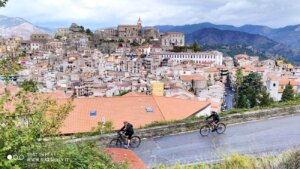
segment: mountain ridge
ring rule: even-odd
[[[47,29],[39,27],[24,19],[20,17],[9,17],[2,15],[0,15],[0,36],[4,37],[5,38],[9,38],[13,36],[19,36],[23,38],[24,40],[28,40],[30,39],[30,35],[36,33],[44,33],[52,35],[52,32]]]
[[[245,32],[229,30],[221,30],[214,28],[204,28],[199,30],[192,33],[186,35],[186,42],[187,44],[191,44],[195,41],[196,41],[201,44],[212,45],[246,45],[253,46],[260,49],[267,48],[269,48],[265,46],[274,46],[278,44],[278,43],[273,40],[261,35],[255,34],[250,34]]]
[[[294,25],[289,25],[284,27],[278,28],[272,28],[267,26],[261,25],[256,25],[248,24],[237,27],[238,26],[228,25],[222,25],[215,24],[208,22],[203,22],[205,23],[192,24],[175,26],[173,25],[159,25],[153,26],[158,29],[162,32],[173,32],[171,31],[179,32],[177,31],[182,32],[186,34],[188,34],[201,29],[206,28],[214,28],[222,30],[228,30],[239,31],[253,34],[257,34],[265,36],[273,40],[281,43],[287,46],[289,46],[300,49],[300,24]]]
[[[277,57],[284,57],[288,59],[296,64],[300,64],[300,49],[290,47],[265,36],[257,34],[253,34],[240,31],[226,30],[222,30],[214,28],[205,28],[186,34],[186,43],[190,45],[196,41],[201,45],[204,45],[206,49],[210,49],[210,47],[216,49],[216,47],[220,47],[220,51],[223,46],[237,51],[235,46],[245,46],[237,50],[241,51],[241,49],[246,49],[245,52],[250,49],[251,53],[258,53],[265,58],[272,57],[270,58]],[[231,52],[225,52],[228,53],[234,53],[233,51]]]

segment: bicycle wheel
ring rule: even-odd
[[[141,142],[141,138],[138,136],[132,136],[130,143],[130,147],[135,148],[139,147],[139,146]]]
[[[116,138],[115,138],[111,140],[109,144],[109,147],[112,148],[121,148],[121,144],[122,145],[120,140]]]
[[[217,127],[216,133],[217,132],[219,134],[220,134],[224,133],[226,129],[226,125],[223,123],[219,123]]]
[[[210,131],[210,127],[207,125],[203,126],[200,128],[200,134],[203,136],[205,136],[209,135]]]

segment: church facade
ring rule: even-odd
[[[108,39],[112,39],[119,40],[121,39],[125,41],[129,41],[131,42],[135,40],[139,42],[142,36],[142,21],[140,17],[137,22],[137,24],[129,25],[117,25],[119,26],[115,29],[116,28],[108,28],[95,31],[95,34],[99,36],[99,38]]]

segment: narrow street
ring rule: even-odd
[[[224,99],[225,99],[226,107],[225,106],[226,110],[234,108],[233,107],[233,102],[234,96],[234,92],[233,92],[231,87],[230,84],[226,83],[225,85],[225,89],[226,93]]]

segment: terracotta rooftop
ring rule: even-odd
[[[188,81],[195,80],[202,81],[206,80],[205,77],[199,74],[193,74],[191,75],[182,75],[181,74],[180,79],[184,81]]]
[[[135,154],[135,153],[130,150],[126,149],[114,148],[108,148],[104,150],[104,151],[111,155],[112,159],[116,162],[119,163],[126,163],[130,166],[127,167],[130,169],[147,169],[146,165],[142,162],[142,160],[138,158]]]
[[[186,100],[167,97],[149,96],[121,96],[123,97],[99,98],[78,98],[73,100],[74,110],[69,114],[60,130],[64,134],[68,134],[90,132],[93,127],[96,127],[98,122],[103,121],[112,121],[114,129],[118,129],[121,128],[124,120],[131,122],[134,126],[136,128],[149,124],[155,121],[166,121],[183,119],[193,115],[209,106],[210,102],[205,102],[190,100]],[[67,99],[58,99],[59,104],[67,102]],[[94,116],[90,115],[95,112]]]
[[[268,73],[267,76],[270,80],[277,80],[281,78],[276,75],[277,74],[272,73]]]
[[[123,96],[128,96],[126,97],[131,96],[146,96],[146,94],[141,92],[130,92],[126,94]]]
[[[181,32],[167,32],[164,34],[168,35],[166,34],[178,34],[183,35],[183,33]]]
[[[282,79],[279,81],[279,85],[284,86],[285,86],[289,83],[293,86],[299,86],[300,84],[300,82],[293,80],[286,79]]]
[[[288,75],[284,75],[283,77],[282,75],[282,78],[291,79],[298,79],[300,77]]]
[[[70,93],[66,93],[65,95],[65,92],[60,90],[57,90],[52,92],[38,93],[44,98],[50,98],[54,99],[63,98],[71,98],[72,94]]]
[[[251,65],[245,65],[243,66],[244,70],[244,71],[249,72],[264,72],[265,70],[265,68],[259,67],[255,67]]]
[[[6,85],[2,83],[0,83],[0,95],[4,94],[5,90],[7,90],[13,95],[17,93],[19,90],[20,92],[20,88],[16,86],[10,85]]]
[[[219,72],[219,70],[217,68],[213,67],[206,67],[202,69],[206,72]]]

